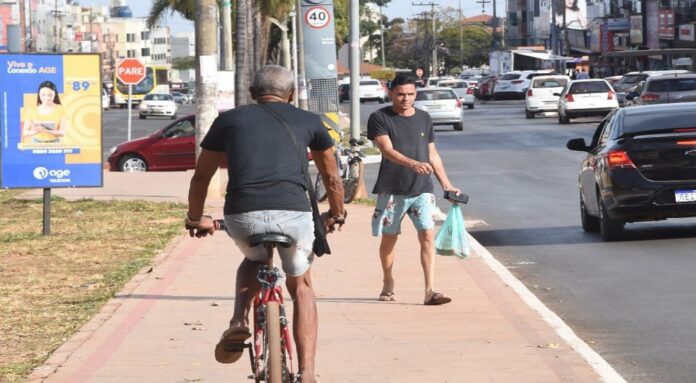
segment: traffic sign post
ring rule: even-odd
[[[140,60],[133,58],[127,58],[118,63],[116,70],[117,78],[123,83],[128,85],[128,105],[127,103],[128,111],[127,138],[129,142],[131,139],[132,101],[132,85],[140,83],[146,76],[146,69]]]

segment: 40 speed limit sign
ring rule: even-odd
[[[305,22],[311,27],[317,29],[323,28],[327,26],[331,20],[331,14],[326,8],[319,6],[309,8],[305,14]]]

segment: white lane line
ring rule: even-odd
[[[607,383],[627,383],[625,379],[618,374],[614,368],[586,343],[578,337],[570,327],[556,314],[548,308],[521,282],[484,247],[476,240],[473,236],[469,235],[469,242],[471,247],[497,275],[519,295],[528,306],[540,314],[542,318],[552,327],[559,336],[563,339],[587,361],[598,374],[602,380]]]

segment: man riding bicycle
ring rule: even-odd
[[[196,228],[189,233],[200,238],[215,231],[213,219],[202,214],[210,181],[225,154],[228,162],[228,182],[224,210],[227,231],[245,257],[237,272],[234,313],[215,350],[216,361],[223,363],[233,363],[241,357],[242,351],[225,351],[230,349],[239,350],[235,345],[243,344],[250,335],[248,316],[253,299],[261,287],[256,279],[258,268],[266,262],[267,254],[263,246],[250,247],[246,240],[252,234],[278,232],[290,236],[295,243],[288,248],[278,248],[287,281],[287,287],[294,302],[293,331],[298,354],[300,383],[315,382],[314,365],[317,334],[317,312],[310,272],[313,256],[314,227],[304,174],[297,150],[309,147],[318,170],[327,186],[330,210],[322,215],[323,224],[327,232],[332,232],[336,224],[340,227],[345,221],[342,180],[338,174],[333,154],[333,142],[319,116],[294,107],[290,103],[293,99],[294,82],[292,73],[283,67],[269,64],[256,72],[250,90],[252,98],[282,117],[296,136],[297,147],[281,122],[259,105],[246,105],[219,114],[201,144],[202,148],[190,186],[186,225]]]

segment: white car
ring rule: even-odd
[[[523,99],[531,82],[531,79],[535,77],[552,74],[553,70],[542,70],[538,71],[514,71],[505,73],[505,74],[497,79],[493,93],[493,98],[497,100],[505,98],[512,98]]]
[[[571,118],[590,116],[605,116],[612,111],[619,107],[618,99],[615,91],[607,81],[602,79],[588,79],[584,80],[574,80],[570,81],[559,95],[559,100],[557,106],[559,124],[568,124]]]
[[[550,76],[543,76],[535,77],[531,82],[526,94],[526,101],[525,115],[527,119],[534,118],[537,113],[552,111],[556,111],[558,106],[559,94],[570,80],[569,76],[559,75],[552,75]]]
[[[415,107],[429,113],[432,119],[433,125],[453,125],[455,130],[463,130],[463,122],[464,116],[461,102],[457,96],[451,88],[439,87],[430,87],[428,88],[421,88],[417,90],[414,106]]]
[[[110,110],[110,97],[106,89],[104,88],[102,88],[102,96],[101,94],[102,99],[101,101],[103,110],[107,111]]]
[[[473,109],[475,101],[474,93],[474,89],[468,81],[464,80],[443,80],[438,82],[437,87],[448,87],[452,89],[455,93],[463,105],[466,105],[468,109]]]
[[[178,107],[171,94],[167,93],[153,93],[145,95],[145,96],[139,106],[139,119],[145,119],[149,116],[160,116],[169,117],[172,119],[176,119]]]
[[[359,85],[359,96],[361,104],[367,100],[375,100],[380,102],[378,103],[385,103],[386,98],[386,94],[385,90],[380,81],[376,80],[360,80]]]

